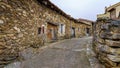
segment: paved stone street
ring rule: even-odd
[[[87,51],[91,50],[86,47],[89,47],[91,44],[92,38],[90,37],[84,37],[86,38],[73,39],[69,39],[65,40],[50,44],[49,46],[45,47],[44,46],[37,55],[32,57],[32,59],[28,60],[25,61],[20,63],[20,65],[18,65],[17,68],[18,68],[18,66],[20,66],[20,68],[101,68],[103,67],[99,67],[101,66],[97,64],[97,67],[95,67],[94,63],[89,62],[90,60],[90,55],[89,57],[87,53],[90,53],[86,51],[89,50]],[[17,67],[10,67],[12,68],[16,68]],[[10,68],[9,66],[8,68]],[[92,66],[93,64],[93,67]]]

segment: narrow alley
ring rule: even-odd
[[[85,37],[83,38],[79,38],[69,39],[61,41],[54,43],[51,44],[46,47],[42,48],[42,50],[40,50],[40,52],[35,56],[31,58],[33,59],[29,59],[25,61],[19,63],[15,63],[11,64],[4,68],[19,68],[17,67],[24,68],[103,68],[95,58],[94,56],[93,58],[93,54],[89,54],[91,53],[90,46],[92,42],[92,37]]]
[[[113,1],[107,1],[103,2],[91,0],[92,1],[68,0],[0,0],[0,68],[120,68],[120,2],[119,0]],[[96,6],[99,5],[101,6]]]

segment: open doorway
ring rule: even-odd
[[[86,28],[86,36],[90,36],[90,28]]]
[[[75,28],[73,26],[71,29],[71,36],[72,38],[75,37]]]

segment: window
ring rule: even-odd
[[[60,30],[61,34],[63,34],[63,30],[64,26],[65,25],[61,24],[61,32]]]
[[[59,27],[59,33],[60,35],[65,34],[65,25],[64,24],[60,24]]]
[[[41,27],[39,27],[38,30],[38,34],[41,34]]]
[[[44,34],[45,32],[44,27],[39,27],[38,30],[38,34]]]
[[[42,32],[44,35],[44,31],[45,31],[43,26],[42,28]]]

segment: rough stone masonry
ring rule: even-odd
[[[87,27],[86,24],[82,23],[82,24],[78,22],[72,18],[62,12],[57,10],[53,5],[47,3],[48,0],[0,0],[0,66],[3,66],[16,60],[19,56],[19,52],[27,48],[32,46],[33,47],[37,47],[42,46],[44,42],[43,39],[47,37],[43,34],[44,35],[38,35],[38,28],[42,26],[43,24],[46,25],[48,21],[49,22],[58,23],[60,22],[66,25],[65,31],[66,30],[64,38],[69,38],[70,36],[70,26],[75,26],[73,27],[79,28],[80,26],[81,31],[79,31],[75,30],[78,37],[86,35],[85,34],[85,28]],[[45,2],[42,2],[43,1]],[[48,6],[45,6],[46,5]],[[50,7],[52,8],[49,8]],[[78,32],[80,33],[77,33]]]
[[[120,21],[118,20],[102,19],[98,19],[96,23],[94,25],[95,30],[94,33],[94,44],[93,46],[95,51],[97,55],[97,57],[101,62],[102,63],[107,67],[105,68],[119,68],[120,66]]]

